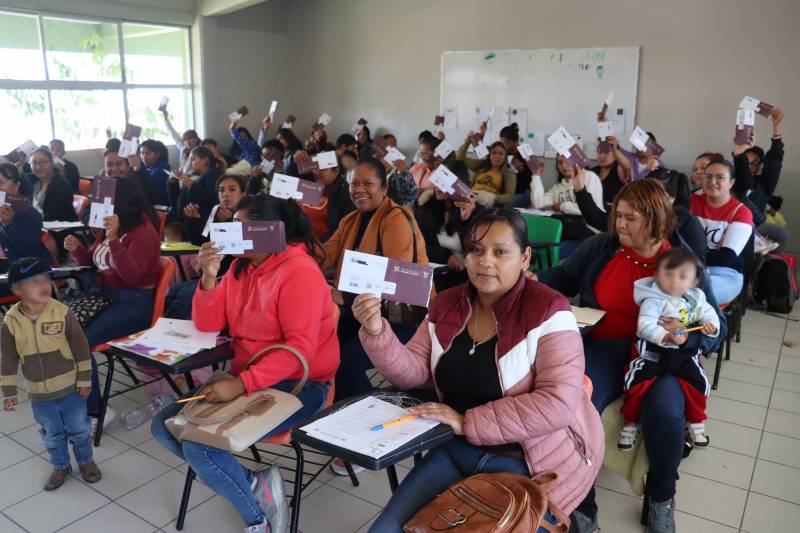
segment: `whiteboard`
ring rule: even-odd
[[[611,91],[613,96],[608,115],[621,142],[626,144],[634,128],[638,81],[639,47],[593,48],[443,52],[441,60],[441,112],[445,117],[445,132],[451,145],[460,145],[470,130],[477,130],[480,121],[495,107],[486,138],[489,142],[497,140],[500,128],[513,122],[519,124],[521,140],[529,142],[539,156],[555,157],[555,153],[544,142],[544,137],[563,125],[583,145],[588,156],[594,158],[596,154],[597,125],[596,116]]]

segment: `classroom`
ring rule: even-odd
[[[497,0],[0,0],[0,484],[0,532],[249,533],[597,532],[630,533],[772,533],[797,531],[800,518],[800,315],[797,262],[800,245],[800,151],[792,141],[800,136],[798,1],[676,0],[670,2]]]

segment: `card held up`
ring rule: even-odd
[[[454,202],[464,202],[468,200],[471,194],[471,190],[469,186],[462,181],[445,166],[441,164],[429,177],[432,184],[439,190],[451,197]]]
[[[108,177],[96,177],[92,180],[90,194],[89,196],[91,201],[88,226],[92,228],[97,228],[101,229],[105,227],[104,218],[114,214],[114,204],[116,188],[116,179]]]
[[[418,264],[349,250],[345,250],[341,272],[337,288],[344,292],[359,294],[370,293],[384,299],[401,303],[428,307],[433,277],[433,267],[429,265]]]

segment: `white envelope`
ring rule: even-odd
[[[138,152],[139,143],[138,142],[138,138],[135,137],[129,140],[127,139],[121,139],[118,154],[121,157],[128,157],[132,155],[136,155]]]
[[[445,141],[441,141],[435,150],[433,155],[440,157],[444,160],[452,151],[453,153],[453,148]]]
[[[237,122],[243,118],[243,115],[238,112],[239,111],[234,111],[228,115],[229,120],[232,122]]]
[[[331,122],[332,118],[326,113],[324,113],[318,118],[317,123],[321,124],[323,127],[328,125]]]
[[[533,148],[527,143],[522,143],[518,145],[518,151],[522,158],[526,160],[534,155]]]
[[[111,198],[109,197],[104,198],[102,203],[98,202],[92,202],[90,208],[90,212],[88,224],[89,227],[102,229],[105,228],[104,222],[104,218],[114,214],[114,206],[111,202]]]
[[[489,151],[486,145],[481,141],[476,145],[472,147],[476,155],[479,159],[483,159],[489,155]]]
[[[605,140],[609,137],[614,136],[614,131],[613,122],[609,121],[604,122],[598,122],[598,136],[601,140]]]
[[[37,145],[33,141],[29,139],[17,148],[17,150],[29,156],[37,149]]]
[[[247,250],[251,250],[254,247],[252,241],[245,241],[243,238],[242,222],[225,222],[223,223],[212,223],[210,230],[210,241],[214,242],[216,248],[220,248],[219,254],[229,254],[234,255],[243,253]]]
[[[270,159],[262,159],[260,166],[263,173],[268,174],[275,168],[275,163]]]
[[[312,160],[317,162],[321,171],[328,168],[333,168],[338,166],[337,156],[335,151],[328,151],[319,153],[312,157]]]
[[[755,98],[749,96],[745,96],[739,105],[739,108],[746,109],[756,110],[761,102],[761,101]]]
[[[299,183],[299,178],[294,177],[278,173],[273,176],[270,186],[269,194],[274,197],[285,199],[301,200],[303,197],[303,193],[298,191]]]
[[[643,151],[647,150],[646,144],[649,138],[646,131],[640,127],[636,126],[629,140],[632,145],[638,150]]]
[[[392,163],[396,161],[401,160],[405,161],[406,157],[404,154],[394,147],[388,145],[386,149],[387,153],[384,158],[387,162]]]
[[[570,153],[569,148],[577,143],[575,140],[567,131],[564,127],[561,127],[548,137],[548,140],[551,145],[557,152],[566,157],[569,157]]]
[[[429,180],[440,190],[448,194],[453,194],[455,191],[453,185],[458,178],[444,165],[439,165],[433,173],[429,176]]]
[[[386,282],[385,278],[388,266],[388,258],[349,250],[345,250],[337,288],[342,291],[357,294],[369,293],[380,297],[382,293],[395,294],[396,284],[392,282]]]
[[[745,126],[747,125],[751,126],[755,125],[755,109],[745,109],[747,108],[737,110],[736,126]]]
[[[271,103],[268,114],[270,120],[274,120],[274,114],[277,109],[278,103],[278,101],[274,100]]]

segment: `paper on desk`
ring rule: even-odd
[[[598,323],[606,313],[605,311],[591,308],[571,306],[571,309],[579,326],[592,326]]]
[[[367,397],[313,422],[301,428],[311,437],[363,455],[378,459],[395,450],[438,425],[438,422],[419,418],[412,419],[377,431],[371,431],[371,427],[401,418],[408,415],[408,410],[391,403],[372,397]]]
[[[553,210],[543,210],[532,208],[514,208],[521,213],[539,216],[546,216],[548,217],[558,213]]]
[[[43,228],[46,230],[51,230],[56,231],[74,228],[80,228],[85,227],[83,223],[79,221],[43,221]]]
[[[155,326],[145,331],[139,339],[141,343],[158,348],[168,348],[178,351],[199,351],[216,347],[219,332],[202,332],[197,329],[192,320],[180,320],[161,317],[157,321]]]

